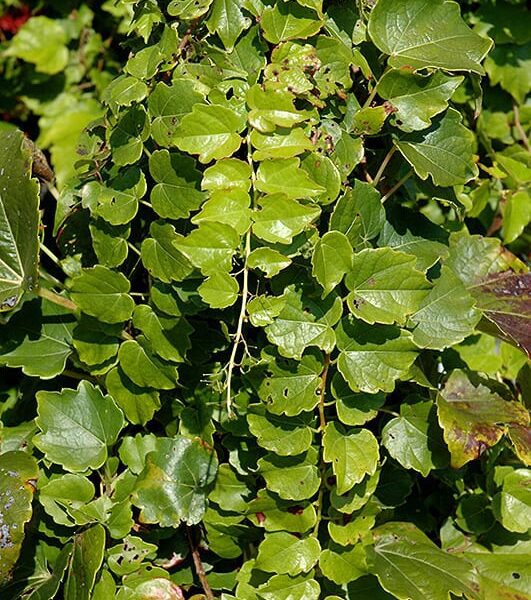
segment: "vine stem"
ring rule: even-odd
[[[61,264],[60,263],[60,259],[46,246],[42,243],[40,245],[40,249],[58,268],[62,270]]]
[[[527,135],[521,124],[520,117],[519,108],[515,102],[513,105],[514,120],[514,124],[520,136],[522,142],[526,149],[531,153],[531,145]]]
[[[72,312],[76,310],[77,306],[70,300],[53,292],[50,290],[41,286],[39,286],[36,291],[37,295],[43,298]]]
[[[190,527],[186,525],[188,539],[193,561],[194,563],[195,570],[200,582],[207,600],[216,600],[207,579],[201,559],[198,547],[194,540],[192,531]]]
[[[375,187],[377,186],[387,166],[394,155],[396,151],[396,146],[393,145],[384,158],[371,184]]]
[[[319,429],[321,436],[321,441],[326,427],[325,402],[326,387],[330,363],[330,356],[327,352],[324,357],[324,361],[323,370],[320,377],[320,382],[318,390],[319,394],[319,403],[318,407],[319,413],[319,420],[320,424]],[[321,474],[321,480],[317,502],[317,517],[313,532],[313,536],[317,536],[322,515],[322,510],[325,484],[324,480],[326,468],[323,458],[321,454],[320,468]]]
[[[229,416],[231,415],[232,395],[232,377],[234,369],[236,365],[236,356],[240,343],[243,339],[242,334],[243,330],[243,326],[246,316],[248,296],[248,291],[249,271],[247,265],[248,258],[251,251],[251,230],[249,229],[246,235],[244,265],[242,287],[242,298],[240,310],[236,332],[234,338],[232,349],[227,368],[226,391],[226,403]]]
[[[410,170],[407,174],[398,181],[382,198],[381,201],[383,203],[397,191],[413,174],[413,170]]]

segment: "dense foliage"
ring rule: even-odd
[[[0,108],[6,119],[0,126],[0,592],[2,598],[89,600],[212,598],[247,600],[378,599],[446,600],[451,597],[491,600],[531,598],[529,556],[531,549],[531,437],[530,420],[531,280],[526,263],[530,237],[531,19],[523,1],[361,0],[354,2],[311,0],[120,0],[103,2],[37,2],[33,7],[12,0],[0,2]]]

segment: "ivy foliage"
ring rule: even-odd
[[[11,117],[19,124],[39,123],[38,145],[50,149],[57,189],[39,166],[42,155],[11,123],[0,127],[0,362],[3,378],[0,401],[0,586],[6,598],[88,600],[213,598],[247,600],[389,598],[420,600],[530,598],[531,458],[528,357],[531,350],[531,279],[524,259],[529,245],[530,197],[529,16],[522,1],[487,0],[480,4],[442,0],[362,0],[355,2],[228,0],[122,0],[105,3],[95,12],[82,3],[68,16],[43,9],[3,35],[2,69],[16,85],[60,83],[49,96],[25,94]],[[94,29],[103,12],[116,20],[100,33]],[[114,54],[103,66],[97,62],[109,44]],[[12,21],[25,9],[9,1]]]

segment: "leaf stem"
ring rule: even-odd
[[[531,145],[528,137],[525,131],[522,126],[520,119],[519,107],[515,102],[513,105],[514,120],[514,124],[520,136],[522,142],[528,152],[531,152]]]
[[[319,406],[318,404],[320,426],[319,427],[319,431],[321,435],[321,445],[322,447],[322,437],[326,428],[325,401],[326,387],[330,363],[330,355],[325,352],[323,369],[320,378],[320,382],[318,390],[319,394]],[[318,535],[319,526],[321,521],[325,483],[324,481],[326,470],[326,465],[323,458],[323,451],[321,447],[320,470],[321,480],[317,502],[317,517],[313,532],[314,537]]]
[[[135,246],[131,242],[127,241],[127,246],[135,253],[139,256],[141,256],[141,251]]]
[[[372,184],[375,188],[377,186],[386,168],[396,151],[396,146],[393,145],[384,158],[373,180]]]
[[[200,582],[207,600],[216,600],[207,579],[201,559],[198,547],[194,540],[193,529],[187,525],[186,527],[189,544],[196,573]]]
[[[36,291],[37,295],[47,300],[72,312],[77,310],[77,306],[69,299],[59,295],[46,288],[39,286]]]
[[[383,203],[391,197],[413,174],[413,170],[410,170],[407,174],[398,181],[382,198],[381,201]]]
[[[60,263],[60,259],[46,246],[42,243],[40,245],[40,249],[58,268],[62,270],[61,264]]]
[[[243,324],[246,318],[247,302],[249,293],[248,287],[249,271],[247,263],[251,250],[251,230],[249,229],[246,235],[245,248],[244,265],[242,287],[242,299],[236,332],[234,338],[232,349],[227,368],[226,391],[226,403],[229,416],[231,416],[232,392],[232,377],[236,362],[236,356],[239,345],[242,339]]]

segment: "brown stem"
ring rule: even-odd
[[[381,164],[379,169],[374,178],[372,183],[375,188],[378,184],[388,164],[396,151],[396,146],[393,145],[384,158]]]
[[[194,540],[194,532],[192,528],[186,525],[188,539],[193,561],[194,563],[195,570],[200,582],[207,600],[215,600],[215,597],[209,584],[202,563],[198,547]]]
[[[527,150],[531,153],[531,146],[528,138],[526,133],[521,124],[520,119],[519,107],[515,104],[513,104],[514,124],[520,136],[522,142]]]
[[[78,308],[72,301],[64,297],[57,294],[46,288],[39,286],[36,291],[37,295],[70,311],[74,311]]]
[[[382,198],[381,201],[383,203],[390,197],[413,175],[413,171],[411,170],[394,185]]]

